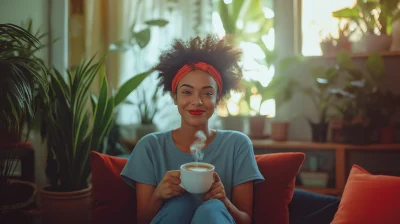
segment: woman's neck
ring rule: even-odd
[[[215,131],[208,128],[208,125],[199,127],[197,127],[186,125],[182,125],[181,127],[175,130],[174,129],[175,134],[174,137],[175,143],[179,146],[180,146],[181,150],[184,149],[184,151],[188,151],[185,149],[189,149],[190,152],[190,146],[197,138],[195,135],[197,131],[201,130],[205,134],[207,138],[206,145],[207,145],[212,141],[215,136]]]

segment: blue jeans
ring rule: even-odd
[[[230,224],[235,223],[231,215],[227,210],[225,206],[220,200],[214,199],[203,202],[199,199],[188,193],[182,195],[168,200],[153,219],[150,224],[205,224]]]

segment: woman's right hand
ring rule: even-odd
[[[176,196],[178,196],[184,193],[185,191],[179,184],[181,183],[180,178],[180,171],[173,170],[175,171],[168,171],[165,175],[161,182],[159,183],[154,192],[156,198],[166,200]]]

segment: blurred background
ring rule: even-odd
[[[40,40],[44,47],[33,54],[42,61],[46,67],[58,69],[62,78],[68,78],[67,71],[77,72],[85,59],[99,60],[107,53],[102,71],[108,82],[109,94],[116,94],[123,85],[136,76],[146,73],[146,77],[111,113],[111,124],[98,151],[117,156],[129,154],[137,140],[149,133],[177,128],[180,124],[180,116],[170,96],[163,93],[157,86],[157,74],[150,71],[162,51],[168,48],[175,38],[188,39],[192,37],[214,34],[221,38],[229,38],[243,50],[244,54],[241,63],[243,70],[243,91],[230,93],[232,97],[223,101],[210,121],[211,128],[236,130],[244,132],[254,140],[360,144],[392,144],[400,142],[399,96],[400,24],[399,1],[323,0],[0,0],[0,24],[11,23],[25,28]],[[40,128],[34,127],[29,134],[34,149],[34,179],[40,188],[49,182],[45,173],[48,156],[47,144],[40,139]],[[90,85],[90,92],[98,96],[102,89],[102,76],[95,76]]]

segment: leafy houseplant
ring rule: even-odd
[[[377,45],[376,40],[379,35],[381,40],[386,40],[385,45],[381,45],[381,49],[374,49],[377,50],[388,50],[390,46],[391,42],[390,36],[392,32],[392,23],[400,18],[400,12],[398,8],[399,0],[358,0],[354,7],[350,8],[346,8],[336,11],[332,13],[333,16],[342,19],[348,19],[354,22],[359,26],[361,31],[363,31],[366,46],[365,46],[368,51],[372,51],[373,45]]]
[[[335,86],[340,70],[335,66],[329,68],[325,68],[321,66],[312,69],[312,78],[315,86],[308,88],[304,89],[305,94],[309,96],[313,103],[318,113],[318,120],[315,124],[310,118],[308,121],[311,127],[312,133],[312,140],[315,142],[326,142],[327,133],[328,129],[328,112],[330,107],[335,101],[334,95],[329,92],[334,84]]]
[[[39,40],[29,32],[23,28],[19,26],[11,24],[0,24],[0,69],[2,76],[2,82],[0,83],[1,109],[0,130],[2,130],[1,141],[19,141],[21,133],[21,128],[27,121],[29,125],[34,118],[35,108],[35,95],[40,92],[43,98],[47,98],[48,83],[45,77],[46,69],[40,59],[36,58],[33,54],[42,47]]]
[[[141,14],[141,10],[144,10],[143,0],[138,0],[137,5],[136,3],[135,11],[134,15],[136,16],[134,20],[130,26],[130,32],[127,40],[120,40],[115,43],[111,44],[109,48],[110,51],[120,50],[124,51],[133,49],[138,50],[144,49],[149,43],[151,39],[151,27],[158,27],[163,28],[170,22],[162,18],[148,20],[141,24],[141,29],[137,30],[138,24],[137,20],[137,16]]]
[[[54,223],[60,220],[69,220],[72,214],[75,220],[79,220],[83,223],[87,222],[91,205],[90,192],[91,188],[88,184],[88,179],[91,171],[89,154],[91,150],[100,152],[106,133],[109,133],[115,107],[122,103],[129,94],[148,76],[149,72],[138,74],[123,84],[114,94],[110,95],[107,79],[104,73],[103,63],[105,58],[98,62],[93,62],[94,56],[88,61],[83,61],[77,67],[73,75],[69,70],[65,79],[59,72],[55,71],[50,75],[50,88],[49,95],[51,104],[47,105],[46,112],[47,146],[54,158],[47,160],[46,173],[52,184],[40,190],[42,204],[43,218],[45,222]],[[102,82],[98,96],[90,93],[89,89],[94,79],[99,72]]]
[[[0,73],[1,77],[0,88],[0,109],[1,113],[0,120],[0,223],[4,220],[8,210],[21,208],[29,205],[35,200],[37,186],[33,183],[16,180],[12,178],[18,162],[16,162],[16,149],[20,143],[22,130],[23,125],[27,124],[28,131],[31,123],[34,119],[36,108],[35,96],[40,93],[43,98],[47,98],[48,83],[45,78],[46,69],[40,59],[33,55],[43,46],[38,39],[27,30],[19,26],[12,24],[0,24]]]
[[[122,85],[115,95],[109,96],[109,89],[107,79],[102,72],[102,82],[100,92],[98,98],[94,95],[90,95],[89,88],[97,74],[101,69],[104,59],[97,63],[93,63],[94,57],[91,60],[83,62],[78,66],[74,75],[68,72],[67,81],[57,71],[51,74],[50,96],[52,104],[48,107],[48,122],[47,131],[48,149],[54,153],[57,163],[59,180],[52,181],[52,185],[48,190],[57,191],[74,191],[86,188],[88,185],[87,181],[90,173],[89,152],[92,150],[98,151],[105,135],[109,129],[113,116],[114,108],[117,106],[148,76],[149,72],[143,73],[135,76]],[[91,102],[91,107],[86,103]]]
[[[337,89],[331,93],[334,93],[341,100],[341,104],[338,105],[339,109],[342,113],[344,122],[343,127],[343,136],[346,143],[355,144],[366,144],[370,142],[374,129],[375,129],[374,118],[377,105],[373,104],[378,93],[380,80],[383,76],[384,68],[383,60],[378,53],[374,53],[369,56],[366,63],[367,74],[353,65],[351,58],[348,54],[343,53],[339,56],[339,65],[341,70],[347,73],[348,77],[345,87],[341,89]]]
[[[351,23],[346,21],[340,20],[338,23],[338,36],[339,37],[335,38],[330,34],[328,34],[320,43],[321,50],[324,55],[335,54],[336,54],[343,50],[350,52],[353,50],[351,48],[352,44],[349,39],[356,30],[354,29],[350,29],[350,27]]]
[[[265,61],[269,63],[271,61],[275,54],[267,48],[262,40],[263,36],[268,34],[273,26],[273,18],[267,18],[263,10],[263,2],[260,0],[251,0],[247,1],[239,0],[233,0],[231,4],[227,4],[222,0],[218,0],[216,5],[217,11],[221,19],[225,32],[225,38],[229,41],[236,45],[244,42],[248,42],[256,44],[262,49],[266,57]],[[221,118],[224,128],[243,131],[244,127],[244,119],[248,116],[245,114],[232,116],[229,112]],[[255,136],[256,132],[259,136],[263,132],[264,126],[256,125],[255,129],[252,124],[264,124],[265,117],[251,116],[250,119],[250,130],[255,133],[251,135]],[[247,112],[246,105],[240,105],[241,110],[243,110]],[[246,93],[245,97],[250,97],[250,95]],[[238,24],[242,24],[242,26],[238,26]]]
[[[139,139],[148,134],[156,131],[157,129],[156,125],[153,122],[154,117],[159,110],[158,102],[160,89],[157,87],[152,91],[154,92],[149,92],[149,88],[147,88],[142,84],[136,91],[137,97],[137,101],[132,103],[137,107],[137,112],[140,119],[140,125],[136,129],[136,138]],[[148,93],[151,93],[151,97],[147,97]]]

